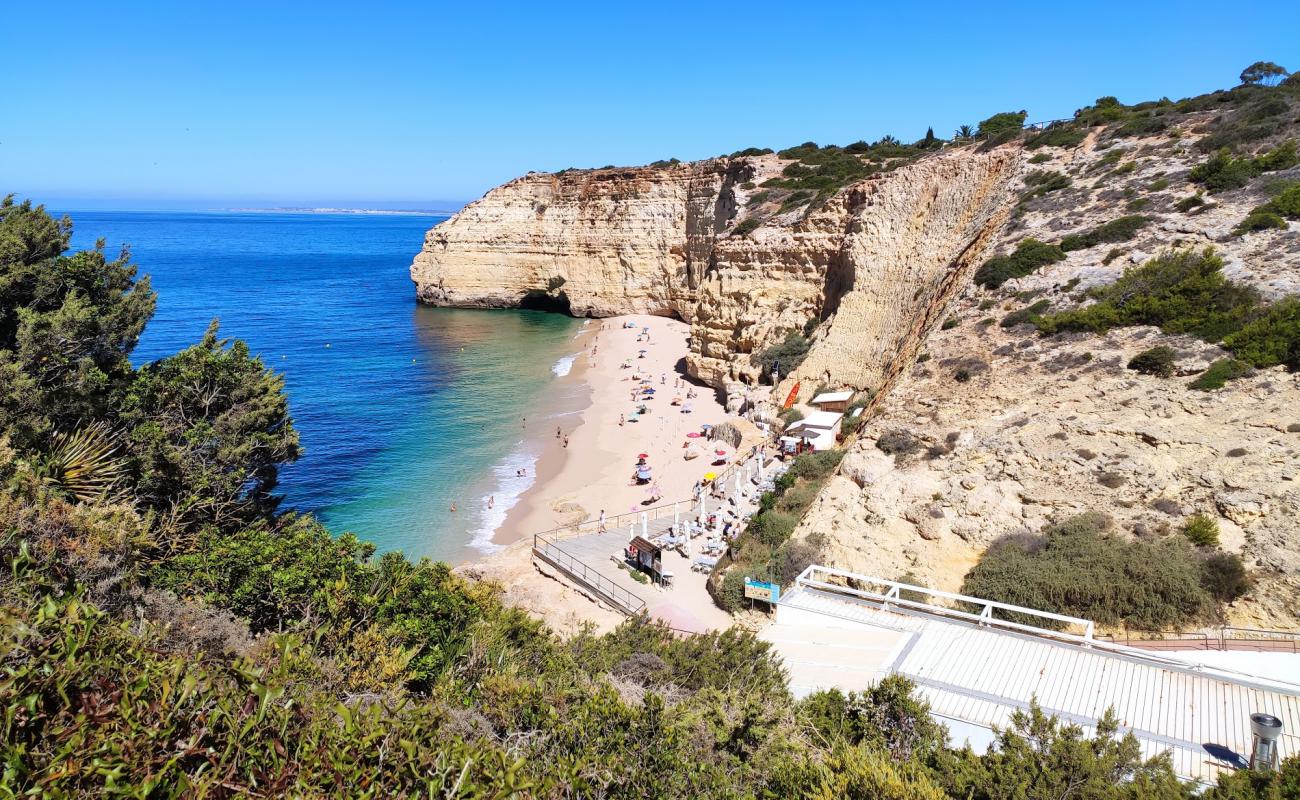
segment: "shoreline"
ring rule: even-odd
[[[540,430],[529,420],[528,447],[541,447],[534,469],[533,483],[521,493],[490,540],[496,550],[456,567],[460,573],[501,584],[504,601],[544,618],[562,632],[574,632],[586,625],[608,631],[625,618],[535,564],[532,557],[532,535],[597,517],[603,509],[608,518],[660,504],[692,499],[695,484],[707,473],[722,471],[715,449],[725,449],[728,462],[762,436],[750,422],[728,415],[714,388],[685,377],[683,361],[688,351],[689,326],[681,321],[648,315],[622,315],[594,321],[579,334],[582,349],[568,376],[562,376],[565,394],[575,393],[579,401],[553,410],[539,420]],[[678,598],[664,607],[714,624],[724,615],[701,589],[698,597]],[[686,435],[725,421],[735,424],[745,436],[740,449]],[[649,484],[637,485],[632,477],[639,455],[645,454],[653,474]],[[633,398],[633,392],[647,381],[655,391],[649,400]],[[684,459],[687,443],[699,442],[700,456]],[[611,529],[611,554],[627,536]],[[592,563],[597,570],[616,570],[614,563]],[[643,340],[646,327],[651,328],[649,341]]]
[[[583,399],[572,423],[557,422],[562,435],[558,440],[551,426],[536,434],[544,444],[535,469],[535,482],[522,493],[491,540],[501,547],[540,532],[598,516],[602,510],[609,516],[642,510],[649,505],[691,498],[694,486],[704,474],[723,468],[711,466],[712,453],[689,461],[681,458],[687,434],[726,421],[748,427],[745,423],[728,416],[714,389],[686,377],[678,368],[688,349],[689,326],[677,320],[649,315],[620,315],[596,321],[584,333],[582,353],[567,378],[582,383]],[[632,472],[640,453],[647,454],[653,477],[649,485],[633,485]],[[644,378],[655,390],[652,401],[632,401],[633,376]],[[650,328],[649,341],[639,340],[646,327]],[[654,488],[660,499],[647,504]],[[634,413],[640,405],[647,409],[644,415]],[[735,453],[726,446],[728,459]],[[679,397],[682,405],[671,405]]]

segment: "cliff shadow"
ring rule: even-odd
[[[572,316],[571,302],[564,291],[550,292],[540,289],[534,289],[526,292],[519,302],[520,309],[559,313]]]

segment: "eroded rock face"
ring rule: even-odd
[[[744,162],[714,160],[663,168],[653,167],[572,171],[560,174],[531,173],[495,189],[427,233],[424,247],[410,269],[420,301],[435,305],[480,308],[545,307],[593,317],[630,313],[648,313],[692,318],[695,291],[708,265],[715,237],[734,218],[734,186],[752,172]]]
[[[1014,145],[983,154],[969,150],[935,155],[881,177],[847,186],[814,210],[760,218],[748,234],[732,235],[758,183],[779,173],[784,161],[774,156],[713,160],[662,168],[611,169],[529,174],[494,190],[430,232],[411,270],[421,302],[462,307],[551,307],[590,317],[637,312],[676,316],[693,324],[688,371],[716,387],[756,383],[761,369],[751,356],[794,332],[816,324],[810,356],[790,380],[802,379],[805,395],[820,381],[878,390],[903,368],[951,299],[959,294],[1006,216],[1012,196],[1009,188],[1020,168],[1020,152]]]

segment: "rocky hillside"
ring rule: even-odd
[[[1002,257],[989,260],[950,311],[950,317],[850,447],[839,472],[804,519],[795,537],[826,536],[828,561],[891,577],[907,573],[954,591],[990,543],[1008,535],[1039,531],[1050,520],[1089,510],[1105,510],[1126,534],[1155,540],[1177,534],[1192,514],[1204,514],[1218,523],[1223,549],[1242,555],[1256,588],[1228,608],[1228,621],[1245,626],[1300,627],[1300,486],[1300,380],[1283,365],[1257,369],[1210,392],[1188,386],[1211,364],[1230,353],[1196,336],[1166,333],[1151,325],[1043,335],[1033,324],[1057,311],[1099,301],[1086,290],[1113,284],[1125,271],[1173,249],[1215,248],[1233,285],[1254,288],[1263,304],[1300,291],[1300,234],[1293,220],[1251,231],[1242,222],[1300,180],[1300,171],[1286,144],[1300,137],[1300,99],[1293,90],[1256,88],[1198,98],[1189,111],[1161,105],[1125,112],[1117,122],[1091,126],[1073,124],[1026,136],[1028,158],[1017,185],[1022,199],[994,249]],[[1231,163],[1254,163],[1224,185],[1201,165],[1215,161],[1219,145],[1236,146]],[[1127,367],[1136,355],[1161,345],[1173,351],[1169,368],[1148,375]],[[1029,237],[1056,248],[1040,258],[1014,258]]]
[[[1020,170],[1020,149],[1013,146],[982,152],[923,152],[818,195],[770,187],[803,166],[798,158],[767,153],[653,167],[533,173],[495,189],[431,231],[411,270],[421,302],[447,306],[553,308],[591,317],[633,312],[673,315],[693,324],[689,371],[736,396],[765,369],[754,355],[792,334],[813,333],[805,370],[820,380],[873,388],[907,362],[951,298],[961,290],[1011,208],[1011,184]]]

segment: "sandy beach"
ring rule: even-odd
[[[690,327],[680,321],[648,315],[628,315],[593,322],[582,341],[583,353],[568,378],[585,382],[589,390],[589,405],[578,414],[564,417],[541,432],[547,445],[537,463],[535,484],[520,497],[493,539],[503,545],[561,525],[597,517],[603,509],[608,517],[642,510],[648,505],[691,498],[694,485],[708,472],[718,472],[711,444],[699,438],[708,455],[689,460],[683,458],[688,433],[699,432],[703,425],[720,423],[728,418],[713,389],[689,381],[681,371]],[[633,476],[639,454],[646,454],[652,477],[650,484],[636,485]],[[632,392],[645,381],[654,387],[653,400],[635,400]],[[734,456],[733,448],[724,445],[728,459]],[[745,431],[750,426],[733,418]],[[644,405],[646,414],[636,413]]]
[[[588,623],[602,630],[615,626],[623,616],[596,604],[574,589],[537,571],[531,562],[531,535],[598,516],[603,510],[608,517],[691,498],[695,486],[706,473],[719,472],[715,443],[686,436],[704,427],[729,420],[746,434],[740,453],[760,438],[757,431],[746,421],[728,417],[714,390],[688,380],[683,372],[690,326],[680,321],[649,315],[626,315],[593,322],[581,338],[582,353],[566,380],[583,382],[587,389],[587,404],[580,412],[528,423],[532,435],[544,442],[534,482],[510,511],[493,539],[503,550],[461,568],[466,573],[502,584],[508,602],[544,615],[559,631],[573,631]],[[703,591],[702,583],[686,596],[674,593],[691,607],[688,613],[713,625],[729,620]],[[638,486],[633,475],[641,453],[651,469],[652,482]],[[652,400],[633,399],[634,389],[648,382],[655,390]],[[687,442],[698,441],[706,454],[690,460],[684,458]],[[729,464],[737,450],[723,444]],[[612,549],[627,536],[611,536]],[[614,570],[612,563],[597,567]],[[547,427],[534,433],[534,425]]]

